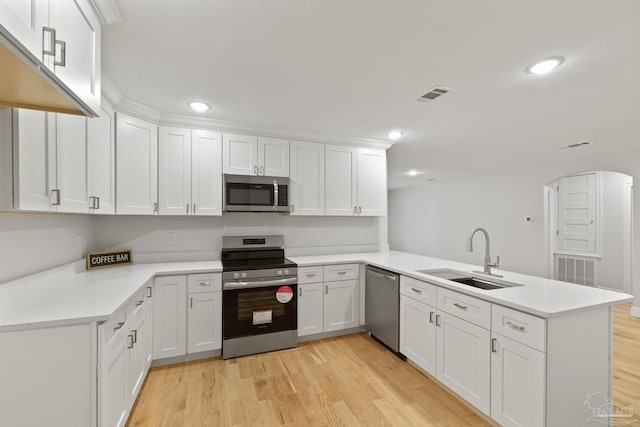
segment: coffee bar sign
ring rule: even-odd
[[[132,257],[131,250],[119,250],[121,251],[90,253],[86,254],[86,266],[87,270],[99,268],[109,267],[126,264],[132,264]]]

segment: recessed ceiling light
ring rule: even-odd
[[[411,170],[407,173],[411,176],[415,176],[418,175],[418,172],[415,170]]]
[[[390,131],[387,135],[391,140],[396,140],[403,136],[404,133],[402,131],[396,130],[392,130],[394,131]]]
[[[200,101],[190,101],[189,103],[188,101],[188,106],[193,110],[200,113],[208,111],[212,107],[208,104]]]
[[[556,56],[552,57],[544,58],[534,62],[525,69],[527,73],[539,75],[545,74],[550,72],[559,66],[564,62],[564,58],[560,56]]]

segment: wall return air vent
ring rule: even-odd
[[[425,102],[429,102],[438,98],[447,93],[451,91],[451,89],[443,86],[433,86],[429,91],[418,98],[419,101]]]

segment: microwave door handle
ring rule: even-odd
[[[277,210],[278,208],[278,187],[277,180],[274,179],[273,181],[274,193],[274,207],[273,205],[274,210]]]

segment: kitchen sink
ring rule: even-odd
[[[516,286],[522,286],[519,284],[513,283],[498,279],[491,278],[451,269],[430,269],[426,270],[417,270],[417,272],[426,274],[453,281],[464,285],[486,290],[490,290],[499,289]]]

